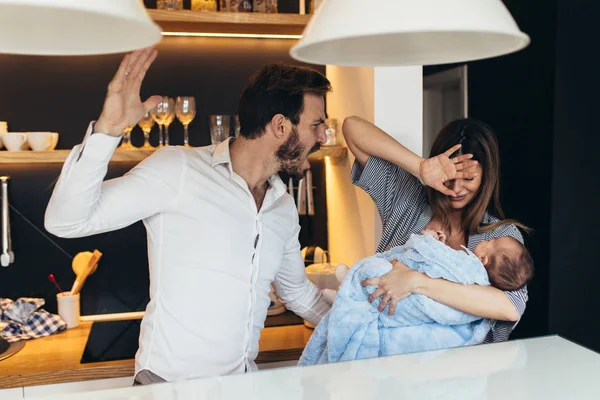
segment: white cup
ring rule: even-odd
[[[58,140],[59,134],[55,132],[27,132],[27,141],[32,150],[37,151],[49,151],[54,150],[57,144]]]
[[[75,295],[71,295],[71,292],[63,292],[57,294],[57,298],[58,312],[59,316],[65,321],[67,325],[67,329],[75,328],[79,325],[80,311],[80,297],[79,293]]]
[[[7,150],[12,151],[19,151],[24,150],[28,147],[26,146],[27,140],[27,136],[25,133],[17,132],[4,133],[1,135],[2,141]]]

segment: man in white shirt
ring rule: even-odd
[[[150,277],[150,299],[141,326],[140,347],[136,356],[136,383],[142,384],[244,372],[255,368],[259,337],[267,314],[271,282],[287,308],[316,325],[330,307],[321,293],[306,277],[298,239],[300,228],[295,203],[277,173],[282,170],[298,177],[309,167],[308,155],[326,141],[324,129],[324,96],[331,89],[329,81],[321,74],[310,69],[277,64],[266,66],[253,76],[242,93],[239,104],[240,136],[217,145],[199,148],[166,147],[157,151],[122,177],[103,182],[109,161],[125,127],[136,124],[145,113],[157,105],[161,97],[153,96],[142,103],[139,94],[144,75],[156,56],[156,50],[150,48],[127,54],[110,84],[101,115],[89,128],[82,144],[75,147],[66,161],[47,208],[45,219],[46,230],[58,236],[69,238],[86,236],[123,228],[142,219],[147,231]]]

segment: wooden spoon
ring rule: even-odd
[[[71,296],[79,293],[88,276],[94,273],[97,267],[99,260],[102,256],[101,252],[95,249],[94,252],[80,252],[73,258],[72,267],[76,275],[76,279],[71,290]]]

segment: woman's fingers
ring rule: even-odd
[[[450,196],[456,197],[456,193],[447,187],[446,187],[442,181],[440,181],[431,187],[437,190],[443,194]]]
[[[378,278],[370,278],[361,282],[361,286],[363,287],[372,286],[379,286],[380,280],[382,279]]]
[[[478,161],[474,160],[470,161],[465,161],[455,164],[455,167],[456,171],[463,171],[466,169],[474,168],[475,167],[479,164]]]
[[[451,158],[451,161],[455,164],[461,163],[462,162],[466,160],[472,159],[473,155],[474,154],[464,154],[462,155],[461,155]]]
[[[369,302],[372,302],[379,297],[385,294],[386,292],[384,289],[380,288],[378,288],[371,294],[369,298]]]
[[[378,311],[381,312],[385,309],[387,305],[390,301],[392,297],[392,293],[390,292],[385,292],[378,306]]]
[[[457,144],[442,154],[444,155],[449,158],[450,158],[451,155],[459,149],[460,149],[462,145],[461,144]]]
[[[389,316],[393,316],[395,313],[397,304],[399,300],[396,296],[392,296],[391,300],[390,301],[390,305],[388,310],[388,314]]]
[[[477,177],[478,174],[475,172],[458,172],[456,175],[456,179],[471,179]]]

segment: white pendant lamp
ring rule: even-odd
[[[529,36],[520,31],[510,13],[500,0],[325,0],[307,24],[301,40],[289,51],[292,57],[302,62],[347,66],[386,66],[431,65],[470,61],[498,56],[514,52],[526,47],[530,41]]]
[[[161,30],[149,17],[141,0],[0,0],[0,53],[38,55],[90,55],[127,52],[156,44],[161,38]]]

